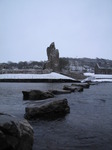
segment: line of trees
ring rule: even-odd
[[[88,67],[94,68],[96,64],[97,63],[101,64],[105,66],[105,64],[106,64],[111,67],[112,67],[112,60],[101,59],[97,58],[96,59],[84,58],[68,58],[62,57],[64,58],[59,58],[59,62],[60,72],[63,68],[64,69],[68,70],[70,67],[70,65],[74,66],[78,65],[79,66],[90,66]],[[0,63],[0,70],[5,69],[43,69],[44,65],[47,62],[43,61],[31,61],[29,62],[25,61],[21,61],[17,63],[15,62],[8,61],[7,63]]]
[[[0,65],[0,69],[37,69],[35,68],[39,69],[37,68],[42,68],[44,63],[43,61],[37,62],[39,61],[31,61],[29,62],[25,61],[21,61],[17,63],[9,61],[10,62],[5,63],[1,63]]]

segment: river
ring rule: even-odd
[[[112,150],[112,83],[100,83],[97,85],[91,85],[89,89],[84,89],[84,91],[79,93],[77,92],[69,94],[55,96],[58,98],[67,98],[70,109],[70,113],[65,116],[64,118],[60,118],[56,120],[52,121],[47,121],[41,120],[29,121],[34,130],[34,141],[33,150]],[[25,111],[25,107],[31,102],[29,101],[23,101],[22,89],[23,90],[39,89],[41,90],[58,89],[62,89],[65,84],[71,85],[68,83],[13,83],[0,83],[0,112],[8,113],[23,119]]]

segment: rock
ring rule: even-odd
[[[58,49],[55,48],[55,44],[53,41],[48,48],[47,46],[47,52],[48,60],[45,65],[44,68],[45,69],[51,69],[52,71],[59,72],[59,53]]]
[[[68,94],[72,92],[69,90],[49,90],[50,92],[56,95],[63,94]]]
[[[73,83],[72,86],[79,86],[85,88],[89,88],[90,86],[90,84],[86,83]]]
[[[25,120],[20,120],[15,117],[11,116],[7,114],[0,113],[0,150],[32,150],[33,142],[33,130],[31,126],[30,125],[27,120],[23,119]]]
[[[83,91],[83,87],[76,86],[72,86],[64,85],[63,90],[68,90],[72,92],[82,92]]]
[[[40,105],[36,104],[32,106],[32,105],[28,107],[26,107],[25,112],[26,112],[25,114],[25,118],[29,120],[36,119],[46,119],[50,120],[55,119],[59,117],[59,118],[65,116],[68,112],[69,114],[70,108],[68,105],[68,103],[67,99],[62,99],[60,100],[56,100],[44,103],[45,104]]]
[[[83,87],[79,87],[75,89],[77,90],[75,91],[79,92],[83,92],[84,88]]]
[[[50,91],[45,92],[38,90],[32,90],[30,91],[22,91],[23,95],[23,100],[41,100],[49,98],[53,98],[54,97],[53,93],[49,92]]]

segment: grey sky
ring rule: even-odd
[[[60,57],[70,57],[74,58],[78,57],[78,58],[82,57],[97,58],[95,57],[110,59],[112,60],[112,0],[0,0],[0,62],[4,62],[11,61],[15,62],[22,61],[27,61],[34,60],[36,61],[47,60],[46,49],[50,44],[51,42],[55,42],[56,48],[59,49]]]

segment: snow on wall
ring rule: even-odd
[[[59,73],[51,72],[53,73],[45,74],[0,74],[0,79],[68,79],[75,80],[72,78],[68,77],[64,75],[58,74]]]
[[[104,74],[100,74],[88,73],[84,73],[85,76],[93,76],[98,79],[108,79],[106,78],[111,79],[112,79],[112,75],[108,74],[110,75],[105,74],[104,76]]]
[[[84,73],[85,77],[86,76],[88,77],[81,82],[87,81],[100,82],[112,82],[112,75],[108,74],[110,75],[105,74],[107,75],[101,74],[88,73]]]

